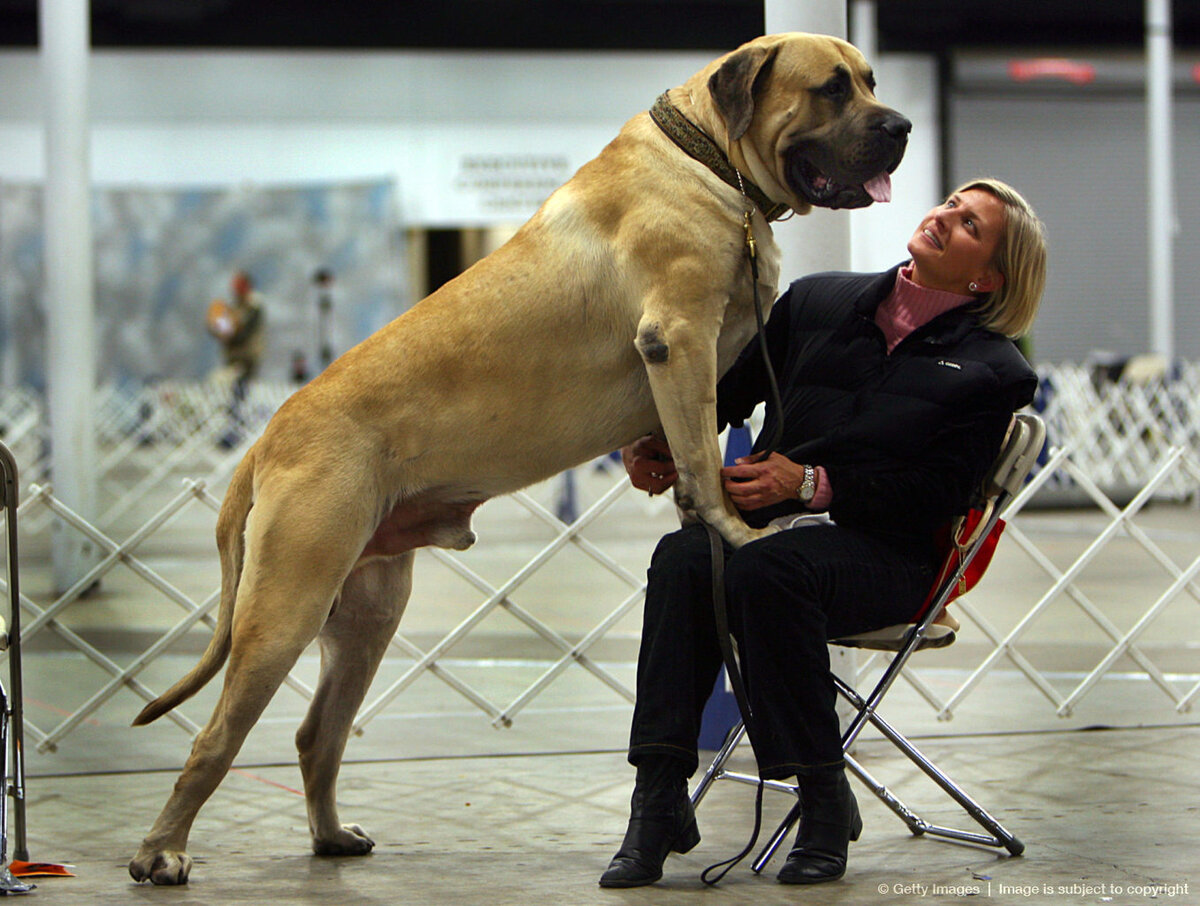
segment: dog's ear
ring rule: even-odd
[[[743,49],[729,56],[709,79],[708,87],[715,106],[725,122],[730,142],[739,140],[748,129],[754,114],[755,94],[769,75],[776,56],[776,47],[766,48],[754,46]]]

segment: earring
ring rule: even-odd
[[[978,291],[978,285],[974,282],[969,282],[969,288],[970,292],[974,293]]]

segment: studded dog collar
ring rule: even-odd
[[[758,186],[745,177],[741,176],[711,137],[688,119],[669,100],[668,95],[665,91],[657,99],[650,111],[651,118],[673,142],[692,158],[703,164],[726,183],[744,193],[762,212],[768,222],[776,220],[789,210],[789,205],[771,200]]]

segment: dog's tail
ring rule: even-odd
[[[145,706],[133,721],[134,726],[148,724],[189,698],[205,685],[222,667],[228,656],[231,645],[233,611],[243,565],[245,524],[253,502],[254,452],[252,447],[235,470],[221,507],[216,530],[222,577],[217,625],[207,648],[194,668],[167,691]]]

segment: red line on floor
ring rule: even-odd
[[[44,710],[64,716],[71,716],[74,712],[69,711],[47,703],[25,696],[24,703]],[[98,720],[92,717],[86,717],[84,722],[94,726],[102,726],[103,724]]]
[[[282,789],[300,796],[304,796],[303,792],[288,786],[259,776],[243,769],[239,769],[233,768],[230,773],[236,773],[259,782]]]

